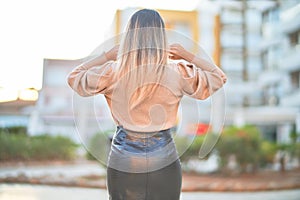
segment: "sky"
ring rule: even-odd
[[[1,30],[0,43],[1,63],[0,86],[12,88],[33,87],[37,89],[41,89],[43,58],[77,59],[86,56],[103,38],[104,32],[111,24],[114,12],[113,8],[109,4],[104,7],[97,1],[65,1],[63,0],[59,1],[55,0],[43,1],[28,0],[24,1],[20,0],[11,0],[7,1],[1,1],[0,6],[0,18]]]
[[[2,0],[0,3],[0,22],[1,26],[0,39],[0,57],[1,61],[0,70],[0,88],[12,90],[27,88],[34,88],[40,90],[42,86],[43,58],[62,59],[78,59],[89,55],[107,36],[109,29],[111,29],[114,16],[116,10],[128,7],[145,7],[152,8],[188,10],[194,9],[199,1],[197,0],[189,0],[188,5],[186,1],[158,0],[112,0],[108,1],[96,0]]]

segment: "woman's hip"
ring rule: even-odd
[[[112,140],[111,149],[109,157],[108,167],[121,171],[132,173],[141,173],[145,172],[154,171],[165,167],[176,161],[178,157],[177,151],[170,130],[164,130],[156,132],[147,133],[143,133],[131,132],[119,126]]]

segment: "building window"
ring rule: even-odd
[[[292,72],[291,75],[291,80],[293,89],[299,89],[300,87],[300,71],[295,71],[297,72]]]
[[[300,44],[300,30],[297,30],[297,31],[290,34],[289,35],[289,40],[292,47],[296,46]]]
[[[275,22],[279,21],[279,11],[278,7],[274,7],[274,8],[267,10],[264,12],[263,11],[262,17],[263,23],[271,22]]]

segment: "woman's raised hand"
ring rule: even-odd
[[[180,44],[174,43],[176,44],[171,44],[169,47],[169,51],[168,49],[169,54],[169,58],[174,60],[178,60],[183,59],[189,62],[190,62],[194,59],[195,55],[192,53],[188,51],[182,46]]]

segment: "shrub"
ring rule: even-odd
[[[292,156],[293,156],[298,159],[299,162],[300,160],[300,142],[297,143],[296,142],[293,146],[292,151]]]
[[[39,135],[41,136],[37,136],[31,137],[31,143],[30,152],[32,156],[33,157],[39,160],[43,160],[45,158],[55,160],[55,159],[64,160],[70,160],[75,158],[76,156],[76,148],[79,146],[76,144],[69,138],[58,135],[57,136],[43,135]],[[44,152],[39,152],[39,150],[41,150]]]
[[[0,133],[15,134],[21,134],[26,135],[27,133],[27,127],[23,126],[14,126],[10,127],[1,127],[0,129]]]
[[[28,136],[24,134],[16,134],[0,133],[0,161],[11,161],[20,160],[24,161],[24,160],[28,161],[39,160],[70,160],[76,157],[76,149],[78,145],[76,144],[69,138],[61,136],[51,136],[46,134],[37,136]]]
[[[299,160],[297,161],[300,161],[300,144],[299,140],[300,138],[300,134],[295,131],[297,130],[295,130],[290,133],[291,143],[289,148],[288,149],[289,153],[290,151],[291,156]]]
[[[220,163],[224,170],[226,170],[226,166],[228,165],[230,157],[234,155],[239,165],[239,170],[242,172],[248,171],[250,166],[253,171],[258,167],[261,155],[261,151],[260,147],[262,139],[260,137],[260,133],[258,129],[254,126],[249,125],[240,128],[232,126],[225,129],[224,130],[217,145],[217,149],[220,156]]]
[[[87,158],[91,160],[96,160],[100,161],[101,164],[105,165],[107,162],[108,156],[110,149],[110,139],[113,134],[114,131],[110,130],[100,133],[97,133],[91,138],[87,147]]]
[[[272,164],[276,153],[278,149],[278,147],[275,142],[272,142],[264,140],[263,142],[262,140],[260,147],[261,151],[260,156],[260,165],[262,166],[266,166],[268,164]]]
[[[217,139],[214,134],[210,133],[206,137],[205,135],[201,135],[193,137],[182,136],[178,136],[174,138],[177,150],[180,156],[180,158],[182,162],[186,162],[191,159],[194,158],[200,159],[199,155],[200,149],[201,149],[205,155],[207,153],[207,155],[203,159],[207,159],[212,151],[211,151],[212,149],[206,147],[211,147],[210,143],[209,146],[204,145],[204,141],[208,142],[207,143],[207,144],[211,142],[214,144]],[[207,152],[207,151],[209,151],[211,152]],[[203,149],[200,148],[205,148]]]
[[[189,143],[191,143],[189,138],[188,137],[180,136],[177,135],[173,137],[175,145],[176,145],[176,147],[178,154],[181,158],[181,161],[185,161],[186,159],[184,154],[187,150]]]
[[[177,150],[180,156],[181,161],[184,162],[185,162],[191,159],[192,158],[198,157],[200,147],[201,147],[203,140],[203,136],[188,137],[186,136],[177,136],[173,138],[176,145]]]
[[[28,150],[26,152],[26,149],[28,149],[28,142],[27,136],[23,135],[18,135],[5,133],[1,133],[0,136],[0,159],[1,161],[12,160],[28,160],[29,154]]]

